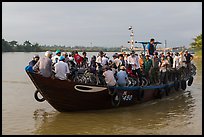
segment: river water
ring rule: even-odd
[[[36,89],[24,70],[25,67],[32,58],[35,53],[34,52],[26,53],[8,52],[10,53],[2,53],[2,135],[47,135],[51,134],[56,135],[56,134],[65,135],[81,134],[86,135],[90,134],[99,135],[101,134],[106,135],[116,135],[118,134],[127,135],[201,135],[202,133],[202,65],[201,61],[194,62],[197,67],[197,74],[194,78],[193,86],[187,87],[185,92],[180,91],[167,97],[150,101],[142,104],[138,104],[129,107],[94,111],[74,112],[60,113],[45,101],[40,103],[34,99],[34,92]],[[37,53],[42,57],[44,53]],[[89,56],[94,54],[98,53],[88,53]],[[106,53],[110,55],[114,53]]]

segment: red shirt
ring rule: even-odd
[[[79,54],[75,54],[74,57],[75,60],[77,64],[80,64],[83,60],[83,56],[82,58]]]

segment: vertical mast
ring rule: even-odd
[[[129,29],[131,32],[130,37],[130,41],[129,42],[131,46],[130,49],[133,50],[134,46],[134,42],[135,44],[134,39],[134,35],[133,30],[131,25],[129,28]]]

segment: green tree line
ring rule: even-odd
[[[199,35],[194,38],[193,37],[193,41],[190,45],[192,46],[190,47],[196,50],[201,50],[202,48],[202,34]]]
[[[121,47],[115,47],[109,48],[99,47],[93,46],[95,47],[76,46],[70,47],[72,46],[51,45],[53,46],[47,45],[41,45],[37,43],[32,43],[28,40],[26,40],[23,44],[19,44],[18,41],[12,40],[14,41],[7,41],[4,39],[2,39],[2,52],[43,52],[49,50],[54,52],[55,51],[59,49],[59,50],[68,52],[72,52],[73,50],[77,50],[79,52],[85,51],[88,52],[97,52],[101,50],[105,52],[117,52],[121,50]]]

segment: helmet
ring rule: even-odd
[[[52,54],[52,52],[50,51],[46,51],[45,54],[46,57],[50,57]]]
[[[56,50],[55,54],[56,53],[57,54],[62,52],[60,50]]]
[[[65,59],[65,57],[64,56],[60,56],[59,61],[61,61]]]

